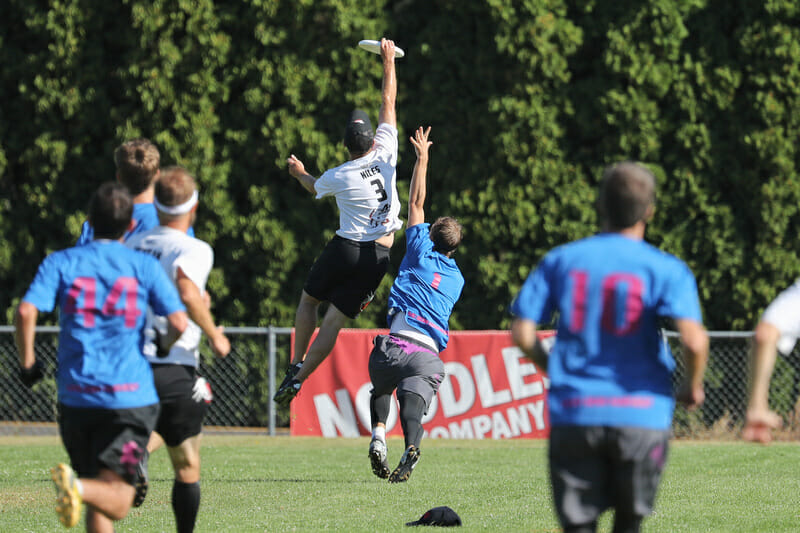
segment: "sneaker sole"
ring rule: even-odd
[[[413,458],[407,458],[406,462],[401,464],[393,471],[389,477],[389,483],[395,483],[406,482],[409,478],[412,472],[419,460],[419,454],[415,453]]]
[[[369,456],[373,473],[378,477],[382,479],[388,478],[390,474],[390,470],[385,460],[381,458],[379,453],[370,450]]]
[[[74,494],[70,486],[69,473],[64,464],[60,464],[51,470],[51,477],[56,487],[57,492],[56,509],[60,521],[65,527],[70,528],[75,526],[79,522],[82,502],[79,494]]]

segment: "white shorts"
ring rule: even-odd
[[[800,279],[783,291],[771,302],[763,313],[761,321],[775,326],[780,332],[780,337],[777,344],[778,351],[784,355],[790,354],[797,340],[800,336]]]

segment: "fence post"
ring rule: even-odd
[[[268,358],[269,400],[269,406],[268,410],[269,422],[269,436],[275,436],[276,432],[276,415],[275,404],[272,400],[275,393],[275,386],[276,348],[276,334],[272,325],[268,326]]]

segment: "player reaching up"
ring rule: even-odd
[[[398,216],[400,208],[396,187],[396,170],[398,151],[395,106],[397,87],[394,59],[396,50],[392,40],[381,39],[381,54],[383,65],[382,102],[379,113],[377,130],[374,135],[367,114],[359,109],[352,113],[345,129],[344,143],[349,153],[349,161],[325,172],[317,179],[307,172],[302,162],[293,155],[288,158],[289,173],[318,198],[334,195],[340,214],[340,225],[334,237],[316,260],[307,278],[296,313],[294,352],[284,379],[273,399],[280,405],[288,405],[300,390],[301,385],[331,352],[340,330],[348,319],[353,319],[369,304],[388,269],[390,249],[394,241],[393,233],[403,225]],[[318,307],[324,300],[330,303],[314,341],[309,348],[310,339],[316,327]]]
[[[556,513],[565,531],[595,531],[599,514],[609,507],[615,510],[614,531],[638,532],[644,517],[652,512],[656,491],[665,464],[674,404],[671,377],[675,364],[659,325],[659,319],[672,319],[681,338],[687,376],[678,398],[692,408],[704,401],[703,377],[708,355],[708,337],[702,323],[696,282],[686,263],[644,242],[645,225],[654,212],[655,178],[645,167],[626,161],[605,170],[597,204],[603,232],[551,250],[525,282],[511,308],[515,317],[511,330],[514,341],[550,379],[548,402],[551,426],[549,456],[552,488]],[[538,324],[549,321],[553,312],[559,315],[555,344],[548,355],[536,333]]]
[[[206,282],[213,265],[213,251],[208,244],[187,234],[188,229],[194,224],[199,197],[194,178],[182,167],[169,167],[164,169],[155,187],[155,203],[161,225],[146,232],[134,235],[125,242],[127,246],[155,256],[177,289],[181,299],[187,308],[190,320],[187,329],[167,353],[159,353],[155,335],[146,343],[144,351],[152,367],[161,407],[155,430],[166,443],[175,474],[172,495],[172,505],[179,533],[193,531],[200,503],[200,437],[204,417],[211,400],[210,390],[204,380],[198,380],[196,370],[199,363],[199,345],[202,333],[206,334],[217,357],[224,357],[230,352],[230,344],[227,338],[215,324],[204,295]],[[154,333],[163,329],[164,318],[150,313],[147,329]],[[148,446],[148,454],[160,444],[160,439],[153,438]],[[146,455],[141,468],[146,472]]]
[[[387,319],[391,334],[377,336],[369,360],[369,374],[373,386],[370,399],[372,434],[369,453],[373,473],[394,483],[407,481],[420,457],[420,443],[423,435],[422,420],[445,375],[444,366],[438,354],[448,345],[449,317],[464,287],[464,279],[452,255],[460,243],[462,236],[462,226],[452,217],[439,217],[433,224],[425,223],[426,176],[428,160],[430,127],[425,130],[420,126],[410,140],[415,148],[417,158],[411,180],[408,205],[407,250],[390,292]],[[400,419],[406,447],[398,466],[391,474],[388,466],[385,428],[395,388],[400,406]]]
[[[91,243],[52,253],[43,262],[16,312],[16,341],[19,352],[23,382],[30,386],[43,376],[33,348],[38,311],[50,311],[58,305],[60,326],[57,381],[59,431],[73,467],[61,463],[51,471],[57,490],[56,510],[64,526],[73,527],[79,521],[83,502],[87,503],[86,526],[88,531],[109,532],[114,530],[113,521],[126,517],[133,499],[137,464],[144,451],[156,421],[159,407],[151,369],[142,352],[143,330],[148,306],[166,318],[170,325],[172,342],[187,326],[187,317],[177,292],[156,260],[121,245],[123,234],[131,229],[133,204],[126,188],[119,183],[106,183],[99,188],[90,202],[89,219],[95,237]]]

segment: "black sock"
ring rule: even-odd
[[[613,533],[638,533],[640,530],[642,522],[644,517],[637,515],[627,515],[616,513],[615,514]]]
[[[378,422],[386,424],[389,415],[391,404],[391,395],[386,395],[376,396],[373,391],[370,398],[370,408],[371,424],[374,428]]]
[[[175,480],[173,485],[172,496],[172,506],[176,521],[177,529],[178,533],[191,533],[194,529],[195,523],[199,508],[201,491],[200,490],[200,482],[190,483],[185,483]]]
[[[407,449],[412,444],[419,449],[423,431],[421,421],[424,415],[426,407],[424,399],[416,393],[406,393],[399,398],[400,410],[400,419],[405,438],[405,444]]]

